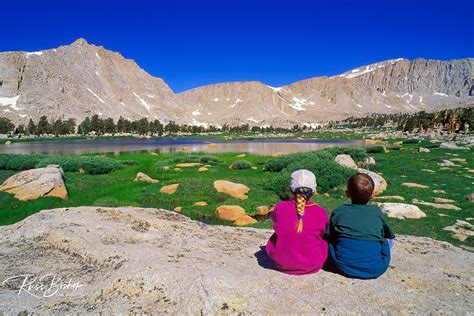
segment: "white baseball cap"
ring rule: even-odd
[[[290,188],[292,192],[295,192],[297,188],[305,187],[311,189],[315,193],[317,184],[315,175],[311,171],[304,169],[299,169],[291,174],[290,183]]]

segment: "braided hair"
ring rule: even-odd
[[[306,203],[309,198],[312,194],[313,193],[311,189],[306,187],[300,187],[295,190],[295,199],[298,218],[297,233],[301,233],[303,228],[303,218],[305,210]]]

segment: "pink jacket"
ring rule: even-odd
[[[307,202],[303,220],[303,229],[301,233],[297,233],[297,224],[298,220],[295,202],[294,200],[279,202],[275,207],[272,217],[274,224],[274,233],[267,242],[266,249],[267,254],[276,264],[279,270],[286,273],[295,275],[313,273],[319,271],[327,258],[328,250],[328,246],[326,241],[322,239],[326,226],[329,220],[325,209],[310,201]]]

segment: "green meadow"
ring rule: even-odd
[[[189,167],[174,171],[177,161],[196,160],[190,153],[163,154],[151,152],[133,152],[117,155],[88,155],[82,160],[89,163],[86,173],[79,173],[77,162],[65,161],[65,181],[69,196],[67,200],[47,197],[31,201],[19,201],[8,193],[0,192],[0,225],[15,223],[43,209],[83,206],[128,206],[161,208],[172,210],[176,207],[182,207],[182,214],[206,223],[232,225],[232,223],[218,220],[215,215],[215,209],[221,205],[241,205],[250,216],[256,213],[256,208],[263,205],[272,206],[278,202],[282,193],[289,169],[278,171],[267,170],[269,166],[279,163],[273,157],[247,154],[243,157],[235,157],[243,153],[212,154],[217,160],[209,162],[208,171],[198,172],[198,167]],[[369,169],[381,173],[388,183],[388,189],[380,195],[387,196],[399,195],[404,197],[405,201],[382,201],[409,203],[414,199],[432,202],[435,196],[455,200],[461,211],[438,209],[428,206],[418,205],[427,215],[424,219],[402,219],[386,218],[396,233],[430,237],[457,245],[474,246],[472,237],[462,242],[451,237],[452,233],[442,230],[447,226],[454,224],[457,219],[465,220],[474,217],[474,205],[466,200],[466,196],[473,192],[474,180],[474,154],[469,150],[455,150],[432,148],[430,153],[418,153],[419,147],[431,146],[426,140],[419,143],[403,144],[401,149],[394,146],[387,152],[366,153],[362,150],[346,149],[357,155],[371,155],[377,163]],[[345,196],[345,179],[353,172],[330,161],[339,150],[332,149],[322,154],[316,153],[298,154],[302,166],[311,165],[321,185],[314,201],[324,207],[329,215],[338,205],[349,202]],[[215,190],[212,183],[216,180],[227,180],[244,184],[250,188],[247,199],[241,200]],[[22,168],[12,164],[7,167],[0,162],[0,184]],[[155,184],[133,181],[138,171],[160,181]],[[438,164],[444,159],[464,158],[467,162],[455,162],[456,166],[444,169]],[[178,191],[171,195],[160,193],[161,186],[179,183]],[[260,228],[271,228],[273,223],[267,218],[258,217],[259,223],[250,226]],[[107,168],[94,172],[96,165],[91,163],[101,159],[108,161]],[[429,186],[425,189],[403,187],[403,182],[413,182]],[[230,169],[229,166],[237,160],[246,162],[239,162],[240,169]],[[291,157],[286,163],[294,167],[298,166]],[[194,202],[206,202],[208,206],[195,206]],[[435,194],[432,190],[445,190],[446,194]],[[62,165],[63,161],[48,160]],[[116,165],[110,161],[123,162]],[[202,152],[199,156],[208,155]]]

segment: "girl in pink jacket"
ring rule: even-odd
[[[275,263],[278,269],[285,273],[297,275],[303,274],[314,273],[320,270],[326,260],[328,252],[328,247],[327,243],[323,238],[328,219],[325,209],[312,202],[310,198],[316,194],[316,176],[311,172],[304,169],[296,170],[291,176],[290,183],[290,189],[292,193],[292,200],[288,201],[283,201],[277,204],[272,215],[274,233],[267,242],[266,249],[267,254]]]

